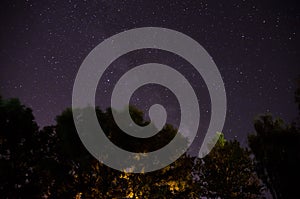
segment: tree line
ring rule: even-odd
[[[123,172],[109,168],[95,159],[85,148],[78,137],[73,120],[71,109],[67,109],[60,115],[56,117],[56,124],[40,129],[35,121],[31,109],[25,106],[17,99],[4,99],[0,96],[0,198],[154,198],[225,198],[249,199],[254,198],[264,198],[265,191],[270,193],[274,199],[290,199],[298,198],[298,181],[300,177],[300,136],[299,119],[289,125],[279,118],[275,119],[270,115],[262,115],[254,121],[255,134],[248,135],[248,148],[242,147],[237,140],[226,140],[223,134],[221,134],[213,150],[202,159],[185,154],[169,166],[153,172],[136,174]],[[104,111],[96,109],[98,119],[108,138],[114,143],[126,150],[145,153],[163,146],[178,133],[172,125],[166,125],[158,135],[142,143],[129,139],[127,134],[121,132],[115,123],[110,108]],[[148,124],[143,117],[143,112],[131,106],[130,111],[133,120],[140,125]],[[295,97],[300,109],[300,89],[298,89]],[[126,143],[122,142],[125,138]]]

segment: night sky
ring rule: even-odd
[[[210,0],[204,1],[185,1],[179,0],[161,1],[109,1],[105,0],[95,1],[34,1],[30,0],[22,1],[1,1],[0,8],[1,21],[0,26],[1,31],[0,44],[0,93],[4,98],[17,97],[26,105],[32,108],[38,124],[42,127],[46,125],[55,124],[54,118],[66,108],[71,106],[73,84],[78,70],[82,62],[91,50],[106,38],[120,32],[134,28],[149,26],[162,27],[182,32],[199,42],[208,52],[220,70],[226,88],[228,104],[227,118],[223,132],[226,138],[236,138],[245,145],[248,133],[253,132],[253,119],[260,113],[271,113],[276,117],[280,117],[287,121],[292,121],[297,115],[297,107],[294,101],[294,92],[296,88],[296,79],[300,72],[299,67],[300,59],[299,52],[300,8],[295,1],[263,1],[259,0],[221,1]],[[130,53],[119,58],[108,69],[99,84],[96,98],[97,104],[103,109],[109,106],[111,90],[114,84],[129,68],[145,63],[154,61],[166,64],[179,70],[191,83],[197,94],[202,100],[200,104],[202,113],[210,113],[209,97],[204,82],[186,61],[171,53],[150,49]],[[168,114],[168,121],[176,126],[178,117],[178,104],[171,92],[167,89],[150,85],[137,91],[131,99],[132,103],[145,110],[154,102],[158,101],[167,106]],[[208,124],[204,116],[203,125]]]

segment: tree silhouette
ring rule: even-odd
[[[264,115],[255,121],[256,135],[249,135],[249,145],[255,156],[257,169],[257,172],[263,181],[270,190],[273,198],[285,198],[296,199],[299,195],[297,190],[298,186],[297,182],[300,178],[300,132],[295,125],[287,125],[280,119],[274,119],[269,115]]]
[[[196,170],[198,178],[197,191],[200,191],[199,195],[209,198],[256,198],[260,197],[262,185],[260,183],[258,178],[255,173],[254,166],[251,158],[250,157],[250,152],[246,149],[242,148],[236,140],[232,141],[226,141],[222,133],[215,146],[212,150],[207,156],[202,159],[198,159],[196,165]]]
[[[254,123],[256,134],[249,135],[248,139],[249,145],[255,157],[256,169],[258,174],[269,189],[274,199],[281,199],[285,198],[294,199],[299,198],[298,187],[298,183],[294,183],[300,179],[300,132],[299,125],[295,121],[291,124],[285,124],[281,118],[275,119],[270,115],[261,115]],[[300,116],[300,78],[298,78],[298,88],[295,93],[295,100],[298,105]]]
[[[74,123],[71,109],[66,109],[56,119],[56,125],[46,127],[40,130],[35,122],[31,110],[27,108],[16,99],[4,100],[0,98],[0,185],[1,197],[6,198],[119,198],[198,198],[202,196],[210,198],[249,198],[258,197],[261,188],[253,171],[253,162],[248,151],[240,147],[238,141],[226,141],[222,136],[211,153],[203,159],[184,154],[174,162],[162,169],[153,172],[136,174],[123,172],[112,169],[101,163],[88,153],[79,138]],[[99,122],[106,135],[113,143],[126,150],[143,153],[155,150],[167,144],[178,132],[171,125],[167,125],[153,137],[140,139],[127,135],[118,128],[112,116],[112,110],[101,111],[97,107],[96,111]],[[142,126],[150,123],[144,120],[143,113],[132,106],[129,111],[134,122]],[[178,145],[183,146],[187,145],[187,140],[183,136]],[[89,111],[89,107],[82,111]]]
[[[183,161],[187,162],[189,159],[186,155],[171,165],[160,171],[153,172],[149,174],[130,174],[112,169],[96,161],[86,150],[80,140],[75,128],[71,109],[67,109],[61,115],[56,118],[57,124],[52,130],[54,135],[51,139],[55,139],[56,144],[54,155],[51,161],[61,168],[52,171],[52,182],[49,192],[51,197],[73,197],[78,194],[82,197],[87,198],[101,198],[126,197],[131,195],[146,198],[153,198],[156,194],[158,199],[160,196],[170,194],[168,198],[186,189],[184,189],[170,191],[170,187],[176,186],[176,190],[179,185],[169,182],[177,182],[182,181],[182,184],[189,184],[185,181],[191,180],[191,170],[192,166],[190,161],[185,165]],[[162,146],[175,136],[177,131],[172,126],[167,125],[153,138],[143,140],[139,143],[137,138],[130,141],[131,137],[128,140],[128,135],[123,133],[116,125],[112,116],[111,109],[107,109],[105,113],[98,109],[96,111],[102,127],[111,141],[119,146],[131,151],[147,152],[153,149],[150,147],[158,147]],[[142,126],[149,122],[143,120],[143,112],[131,106],[130,111],[131,116],[136,123]],[[187,140],[183,136],[181,145],[183,146]],[[189,170],[187,167],[189,164]]]
[[[34,155],[40,150],[38,146],[36,136],[38,132],[38,127],[34,120],[31,109],[27,108],[20,104],[19,100],[15,99],[5,100],[0,97],[0,187],[1,197],[6,198],[21,198],[22,196],[26,196],[34,198],[38,196],[40,192],[39,176],[37,170],[38,158]]]

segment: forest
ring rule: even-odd
[[[213,150],[203,158],[194,157],[186,153],[169,166],[157,171],[137,174],[118,171],[110,168],[96,160],[85,148],[79,138],[74,125],[71,108],[64,110],[56,119],[56,124],[42,128],[36,123],[31,109],[22,104],[18,99],[5,99],[0,97],[0,198],[138,198],[225,198],[264,198],[267,193],[275,199],[296,199],[299,195],[297,182],[300,178],[300,137],[299,118],[289,124],[279,118],[275,118],[270,115],[259,115],[253,122],[255,133],[248,136],[248,146],[244,147],[236,140],[227,140],[222,133]],[[114,122],[110,109],[104,110],[96,109],[98,119],[107,136],[114,143],[126,150],[144,153],[163,146],[177,133],[175,128],[167,124],[163,129],[163,136],[157,136],[143,143],[130,141],[125,144],[122,140],[127,139],[126,134],[122,134]],[[134,121],[140,125],[147,123],[143,117],[143,112],[131,106],[130,112]],[[298,105],[300,114],[300,88],[295,92],[295,100]]]

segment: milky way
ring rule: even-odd
[[[13,1],[1,1],[0,16],[1,14],[0,89],[1,95],[6,98],[17,97],[26,105],[32,108],[37,121],[41,127],[55,123],[54,118],[66,108],[71,106],[72,89],[76,74],[83,60],[93,48],[105,39],[117,33],[134,28],[149,26],[162,27],[176,30],[188,35],[200,43],[212,57],[220,71],[226,88],[228,103],[227,119],[223,131],[227,138],[236,138],[245,144],[247,134],[254,131],[252,120],[260,113],[271,113],[275,116],[291,121],[297,116],[297,108],[294,102],[294,92],[296,88],[296,79],[299,74],[299,68],[300,58],[299,54],[300,14],[296,1],[267,1],[263,4],[260,0],[228,1],[183,1],[179,0],[165,1],[33,1]],[[165,52],[149,49],[141,52],[133,52],[116,60],[105,73],[98,86],[97,99],[97,104],[103,109],[109,106],[111,89],[113,85],[129,68],[142,63],[153,62],[164,63],[179,70],[189,80],[196,91],[199,98],[202,113],[209,115],[210,110],[209,97],[204,83],[188,63],[177,56]],[[169,90],[161,87],[150,86],[139,89],[133,96],[131,102],[144,110],[157,100],[165,104],[169,112],[168,121],[176,125],[178,118],[178,105],[176,100]],[[203,125],[208,124],[204,116]]]

